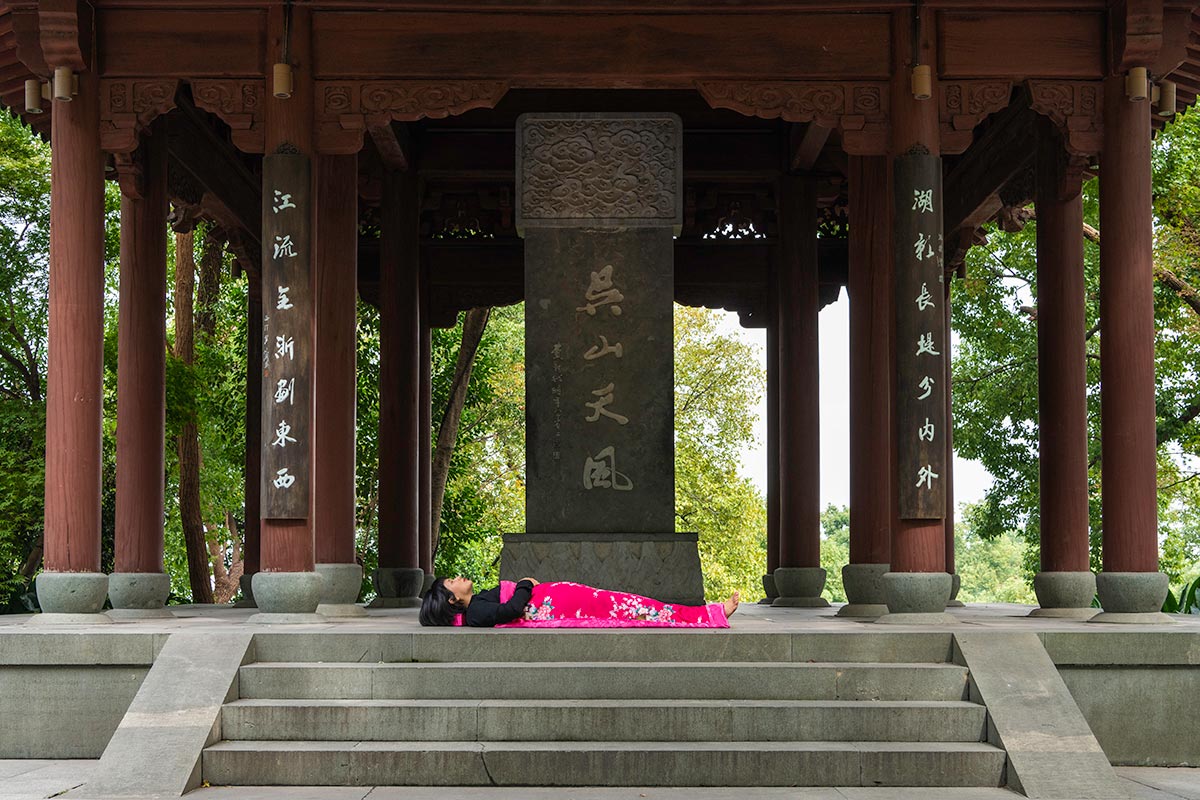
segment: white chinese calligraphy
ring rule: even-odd
[[[294,351],[295,347],[295,342],[294,337],[283,335],[276,335],[276,341],[275,356],[277,359],[286,356],[291,360],[294,360],[295,355]]]
[[[919,311],[923,311],[935,305],[931,295],[927,288],[927,283],[922,283],[921,290],[915,301]]]
[[[623,348],[621,342],[611,346],[604,335],[598,335],[603,345],[594,345],[582,356],[586,360],[594,360],[610,353],[614,354],[616,358],[621,358],[623,354]]]
[[[625,475],[617,471],[615,467],[615,449],[610,445],[598,452],[594,458],[589,455],[585,462],[583,472],[583,484],[585,489],[602,488],[620,491],[630,491],[633,487],[632,481]]]
[[[933,213],[933,191],[931,187],[930,189],[914,189],[914,200],[912,209],[923,213]]]
[[[575,311],[585,311],[589,316],[594,316],[597,308],[611,303],[610,310],[613,315],[620,315],[622,310],[618,303],[624,300],[624,296],[612,283],[613,264],[605,265],[599,272],[590,272],[590,283],[585,294],[587,304],[581,307],[577,307]]]
[[[294,389],[295,379],[280,379],[277,384],[274,396],[274,400],[277,405],[286,402],[290,404],[294,404]]]
[[[590,422],[598,421],[601,415],[614,419],[619,424],[624,425],[628,423],[629,419],[623,415],[610,411],[605,407],[614,401],[614,384],[610,383],[605,387],[592,391],[593,395],[599,398],[595,401],[585,403],[585,406],[593,409],[593,413],[589,416],[585,417],[585,421]]]
[[[932,378],[926,375],[922,379],[919,383],[919,386],[925,391],[916,398],[919,399],[925,399],[931,396],[932,391],[932,387],[935,382]]]
[[[292,194],[282,192],[277,189],[274,192],[273,211],[276,215],[281,211],[287,209],[296,208],[295,204],[291,202]]]
[[[290,475],[286,467],[276,471],[277,477],[272,482],[275,488],[286,489],[291,487],[296,480],[296,476]]]
[[[289,435],[291,430],[290,424],[285,420],[281,420],[275,431],[276,438],[271,445],[285,448],[288,442],[295,443],[297,440]]]
[[[925,424],[918,429],[918,438],[923,441],[933,442],[935,433],[935,427],[933,423],[932,424],[927,416],[925,419]]]
[[[919,336],[916,355],[927,354],[937,356],[941,354],[934,349],[933,336],[932,332],[928,332]]]
[[[290,287],[284,286],[278,286],[278,296],[276,308],[278,310],[288,310],[293,308],[293,305],[290,301],[288,294],[290,291]]]
[[[273,252],[273,258],[278,259],[282,257],[296,258],[299,254],[294,249],[295,245],[292,241],[290,235],[285,235],[281,236],[277,235],[274,237]]]
[[[923,233],[918,233],[918,237],[913,246],[915,257],[919,260],[934,258],[936,255],[932,247],[933,236],[928,237]]]
[[[938,474],[933,472],[930,464],[925,466],[921,467],[918,473],[918,480],[915,486],[920,487],[924,483],[927,488],[931,489],[933,479],[938,478]]]

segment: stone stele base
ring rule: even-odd
[[[1088,621],[1097,623],[1158,624],[1174,622],[1173,617],[1160,611],[1169,587],[1169,579],[1165,574],[1156,572],[1101,572],[1096,577],[1097,590],[1103,611]]]
[[[786,568],[782,567],[775,569],[774,577],[779,596],[775,598],[772,604],[775,607],[805,607],[816,608],[829,606],[829,602],[820,595],[826,582],[826,573],[823,568],[817,567]]]
[[[33,615],[28,624],[42,625],[51,624],[105,624],[113,621],[102,612],[108,589],[108,576],[102,573],[77,573],[44,571],[36,577],[35,586],[42,614]]]
[[[254,599],[252,583],[253,574],[243,574],[239,579],[239,588],[243,597],[232,605],[236,608],[256,608],[257,605]]]
[[[964,603],[956,598],[961,588],[961,580],[959,574],[953,572],[952,577],[952,585],[950,597],[947,603],[947,608],[959,608],[966,607]]]
[[[669,603],[684,605],[704,605],[704,590],[698,550],[698,533],[686,533],[529,533],[504,535],[500,566],[500,580],[516,581],[524,577],[532,577],[542,582],[571,581],[599,588],[632,593]]]
[[[325,578],[316,572],[258,572],[252,576],[253,593],[261,613],[253,615],[246,622],[256,624],[294,624],[323,622],[327,619],[315,613],[324,589]]]
[[[325,581],[320,601],[316,609],[318,614],[333,618],[353,618],[366,616],[366,609],[356,604],[362,581],[362,567],[356,563],[319,563],[315,565],[315,572],[324,577]]]
[[[759,604],[771,605],[776,597],[778,597],[778,591],[775,584],[773,574],[768,573],[762,576],[762,583],[765,593],[765,597],[759,601]]]
[[[420,593],[424,583],[425,573],[421,568],[406,568],[380,567],[373,573],[372,580],[377,596],[367,607],[372,608],[386,608],[419,607],[421,603]]]
[[[918,573],[906,573],[890,572],[883,577],[889,614],[877,619],[875,623],[894,624],[941,624],[955,622],[954,618],[945,612],[952,586],[952,576],[944,572]]]
[[[1087,620],[1098,614],[1100,610],[1090,606],[1096,593],[1096,576],[1089,571],[1043,571],[1034,576],[1034,588],[1040,607],[1035,609],[1028,616]]]
[[[889,572],[889,564],[860,563],[845,565],[842,569],[843,584],[847,598],[847,603],[836,614],[843,617],[874,618],[887,614],[886,592],[882,577]]]
[[[111,618],[117,619],[173,618],[173,614],[164,607],[170,592],[170,577],[164,573],[115,573],[109,576],[108,585],[108,592],[113,608],[108,614]]]

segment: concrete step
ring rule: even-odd
[[[239,673],[240,698],[249,699],[605,699],[738,699],[859,700],[967,700],[967,668],[949,664],[824,663],[734,662],[723,663],[545,662],[527,663],[463,662],[459,663],[322,664],[302,663],[260,663],[243,666]]]
[[[546,742],[542,741],[474,742],[347,742],[294,741],[288,742],[221,742],[204,751],[202,765],[203,779],[210,784],[249,785],[595,786],[1000,786],[1005,777],[1005,752],[983,743],[777,742]]]
[[[985,735],[986,708],[966,701],[834,701],[744,700],[481,700],[259,700],[238,700],[223,707],[221,725],[225,740],[428,741],[505,741],[522,732],[535,731],[540,739],[559,741],[600,740],[625,741],[776,741],[979,742]]]
[[[833,633],[749,632],[733,630],[667,630],[661,629],[571,630],[429,628],[410,633],[302,632],[267,632],[254,635],[255,662],[447,662],[460,661],[529,662],[537,661],[628,662],[697,662],[748,661],[935,663],[952,661],[952,634],[943,632],[860,632],[854,629]]]

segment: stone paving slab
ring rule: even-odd
[[[1133,784],[1138,800],[1200,800],[1200,768],[1116,767],[1117,774],[1127,782]]]

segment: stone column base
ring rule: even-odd
[[[259,572],[252,576],[252,591],[261,613],[251,616],[246,622],[253,624],[297,624],[326,622],[325,618],[315,613],[324,589],[325,577],[315,572]]]
[[[837,616],[856,618],[876,618],[888,613],[883,576],[889,572],[889,564],[879,564],[861,563],[845,565],[842,569],[843,584],[847,597],[847,604],[838,610]]]
[[[952,575],[943,572],[923,573],[908,573],[890,572],[883,577],[889,613],[874,622],[886,624],[942,624],[956,622],[954,618],[945,612],[952,586]]]
[[[117,619],[174,618],[173,614],[164,607],[170,592],[170,577],[164,573],[114,573],[109,576],[108,585],[108,593],[113,609],[107,613],[111,618]]]
[[[952,584],[950,598],[947,604],[947,608],[964,608],[966,604],[956,598],[961,588],[961,580],[959,574],[953,572],[952,576]]]
[[[392,608],[419,607],[422,599],[418,595],[424,582],[425,574],[421,568],[401,568],[379,567],[374,572],[372,580],[377,596],[367,607],[372,608]]]
[[[1161,624],[1174,622],[1171,616],[1162,612],[1161,608],[1169,587],[1169,579],[1165,574],[1156,572],[1102,572],[1096,575],[1096,585],[1103,611],[1092,618],[1088,622],[1130,624]]]
[[[571,581],[602,589],[633,593],[663,602],[684,605],[704,605],[704,594],[698,547],[698,533],[541,533],[505,534],[500,564],[500,579],[514,581],[527,576],[542,581]]]
[[[108,589],[108,576],[102,573],[77,573],[44,571],[35,578],[35,588],[42,613],[33,616],[28,623],[38,625],[67,624],[108,624],[113,621],[102,612]]]
[[[1089,571],[1076,572],[1072,571],[1043,571],[1034,576],[1034,589],[1040,606],[1033,610],[1028,616],[1087,620],[1098,614],[1100,610],[1090,606],[1096,593],[1096,576]]]
[[[232,605],[236,608],[258,608],[254,598],[252,584],[253,574],[243,574],[239,579],[239,587],[241,592],[242,598]]]
[[[422,599],[427,592],[428,592],[437,576],[430,573],[425,573],[424,579],[422,583],[421,594]]]
[[[805,607],[814,608],[829,607],[829,602],[820,595],[826,580],[826,571],[819,567],[791,568],[780,567],[775,570],[774,577],[779,596],[775,598],[772,604],[775,607]]]
[[[317,563],[314,571],[324,577],[325,582],[320,600],[316,610],[322,616],[344,619],[366,616],[366,609],[356,604],[362,581],[362,567],[356,563],[333,563],[327,564]]]
[[[768,573],[762,576],[762,583],[765,593],[765,597],[759,601],[759,604],[771,605],[776,597],[778,597],[778,591],[776,587],[773,574]]]

